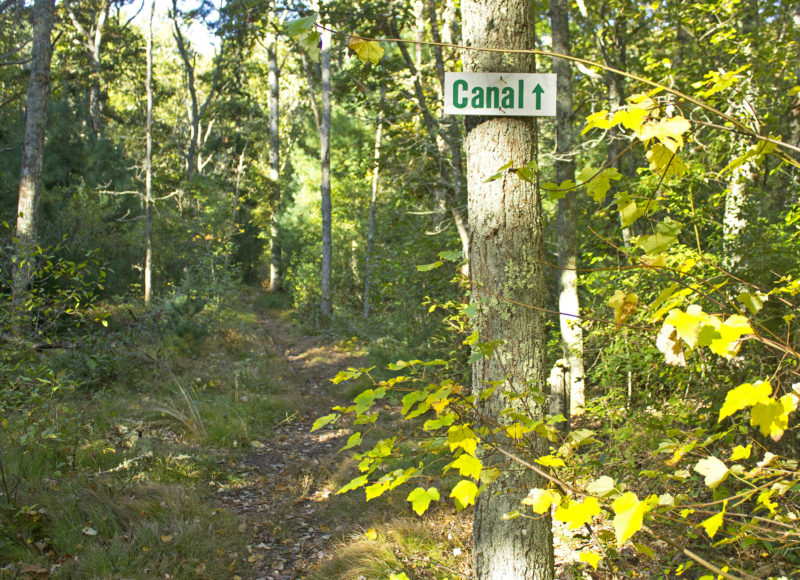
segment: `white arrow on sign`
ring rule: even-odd
[[[519,116],[556,116],[556,74],[502,73],[447,73],[445,75],[444,113],[454,115]]]

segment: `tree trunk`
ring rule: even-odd
[[[26,119],[22,150],[16,233],[18,243],[15,253],[13,276],[13,303],[16,308],[20,307],[27,297],[33,277],[33,266],[32,262],[37,238],[37,222],[38,206],[42,188],[42,164],[44,141],[46,126],[46,113],[50,82],[50,70],[52,51],[50,41],[54,15],[54,0],[36,0],[33,9],[33,38],[30,81],[26,104]]]
[[[368,318],[370,311],[370,285],[372,269],[373,251],[375,224],[376,203],[379,186],[379,175],[381,156],[381,147],[383,116],[383,110],[385,94],[384,87],[381,87],[381,97],[380,110],[377,118],[373,161],[373,171],[371,187],[371,196],[369,210],[369,217],[365,255],[364,293],[363,300],[363,310],[362,314],[364,318]]]
[[[152,292],[151,283],[152,261],[152,206],[153,202],[152,187],[152,139],[153,105],[152,77],[153,61],[153,53],[152,49],[153,39],[152,23],[155,6],[155,0],[151,0],[148,18],[148,29],[146,45],[146,97],[147,101],[146,124],[145,178],[145,242],[146,250],[144,272],[144,303],[150,303]]]
[[[476,427],[490,429],[507,422],[506,408],[541,419],[545,409],[530,395],[543,393],[546,386],[545,355],[545,320],[540,311],[522,306],[544,307],[545,288],[542,267],[543,243],[542,215],[538,183],[527,183],[512,175],[486,183],[487,178],[508,160],[518,167],[537,157],[537,124],[528,118],[500,118],[468,117],[466,139],[472,294],[479,313],[474,321],[483,341],[503,341],[491,356],[473,364],[472,390],[477,393],[495,381],[503,384],[479,404]],[[502,515],[520,508],[520,501],[538,481],[531,471],[517,465],[508,466],[503,455],[487,446],[482,457],[484,467],[500,469],[500,477],[478,496],[474,518],[473,573],[478,580],[553,579],[554,560],[550,517],[503,519]],[[525,49],[535,47],[535,13],[533,0],[465,0],[462,4],[464,43],[468,46]],[[535,72],[535,61],[532,55],[463,51],[465,71]],[[531,440],[529,449],[537,455],[547,450],[542,439]],[[497,446],[513,445],[510,440],[498,440]]]
[[[83,40],[89,55],[91,70],[91,82],[89,94],[89,103],[91,130],[96,137],[100,137],[101,129],[101,84],[102,72],[101,49],[103,30],[108,17],[110,6],[109,0],[102,0],[91,20],[92,27],[87,29],[82,25],[72,9],[70,2],[65,2],[65,6],[70,18]]]
[[[583,346],[583,333],[579,318],[580,310],[577,269],[576,194],[574,188],[558,201],[557,232],[559,275],[559,307],[562,350],[567,363],[569,384],[566,390],[569,397],[569,406],[562,404],[562,408],[571,416],[582,415],[585,408]],[[553,70],[557,75],[556,159],[555,165],[556,180],[559,184],[566,180],[575,181],[575,164],[573,154],[574,137],[572,76],[569,63],[563,59],[553,59]],[[569,2],[565,0],[551,0],[550,9],[553,49],[555,53],[570,54],[569,20]]]
[[[281,259],[281,248],[279,234],[278,215],[281,201],[280,178],[280,162],[279,149],[280,145],[279,124],[279,74],[277,58],[277,36],[273,34],[267,50],[268,58],[270,99],[269,104],[270,128],[270,180],[272,184],[272,213],[270,219],[270,276],[269,289],[271,293],[281,290],[281,277],[280,273]]]
[[[319,133],[320,137],[321,182],[322,244],[321,289],[320,311],[323,316],[330,316],[332,312],[331,291],[332,269],[332,220],[330,170],[330,140],[331,118],[331,63],[330,59],[331,35],[330,30],[322,30],[321,35],[321,90],[322,96],[321,121]]]

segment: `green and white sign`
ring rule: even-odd
[[[556,116],[556,74],[504,73],[448,73],[445,76],[444,113],[454,115],[517,116]]]

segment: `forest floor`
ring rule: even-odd
[[[307,335],[281,311],[265,310],[258,312],[265,339],[276,354],[276,370],[298,397],[298,409],[272,430],[271,436],[255,443],[230,466],[240,484],[227,486],[216,495],[220,505],[240,516],[240,531],[249,533],[248,562],[252,567],[252,579],[343,578],[360,579],[389,578],[405,570],[410,578],[465,578],[470,576],[471,509],[458,513],[451,507],[432,509],[421,518],[411,512],[402,489],[365,503],[362,491],[337,496],[336,490],[358,473],[351,452],[338,453],[353,432],[352,425],[340,425],[310,433],[313,422],[336,405],[350,405],[354,392],[344,384],[335,385],[330,381],[339,371],[366,365],[365,355],[352,345],[345,345],[326,334]],[[574,578],[565,565],[574,551],[565,541],[556,541],[557,578]],[[381,429],[392,430],[391,423]]]

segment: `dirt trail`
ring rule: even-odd
[[[274,429],[270,437],[241,458],[231,468],[243,483],[228,488],[217,497],[221,505],[238,514],[251,534],[251,552],[249,559],[253,566],[252,578],[276,580],[304,578],[330,555],[332,538],[344,533],[355,522],[349,521],[332,522],[328,499],[335,491],[327,481],[343,458],[336,453],[344,444],[351,431],[347,429],[310,433],[311,426],[319,416],[329,413],[331,406],[346,402],[336,398],[330,379],[343,369],[360,366],[362,362],[359,357],[337,346],[326,336],[300,336],[292,325],[275,313],[267,312],[262,314],[262,324],[266,337],[279,359],[275,364],[281,368],[280,376],[287,377],[287,388],[296,388],[300,403],[296,413]]]

